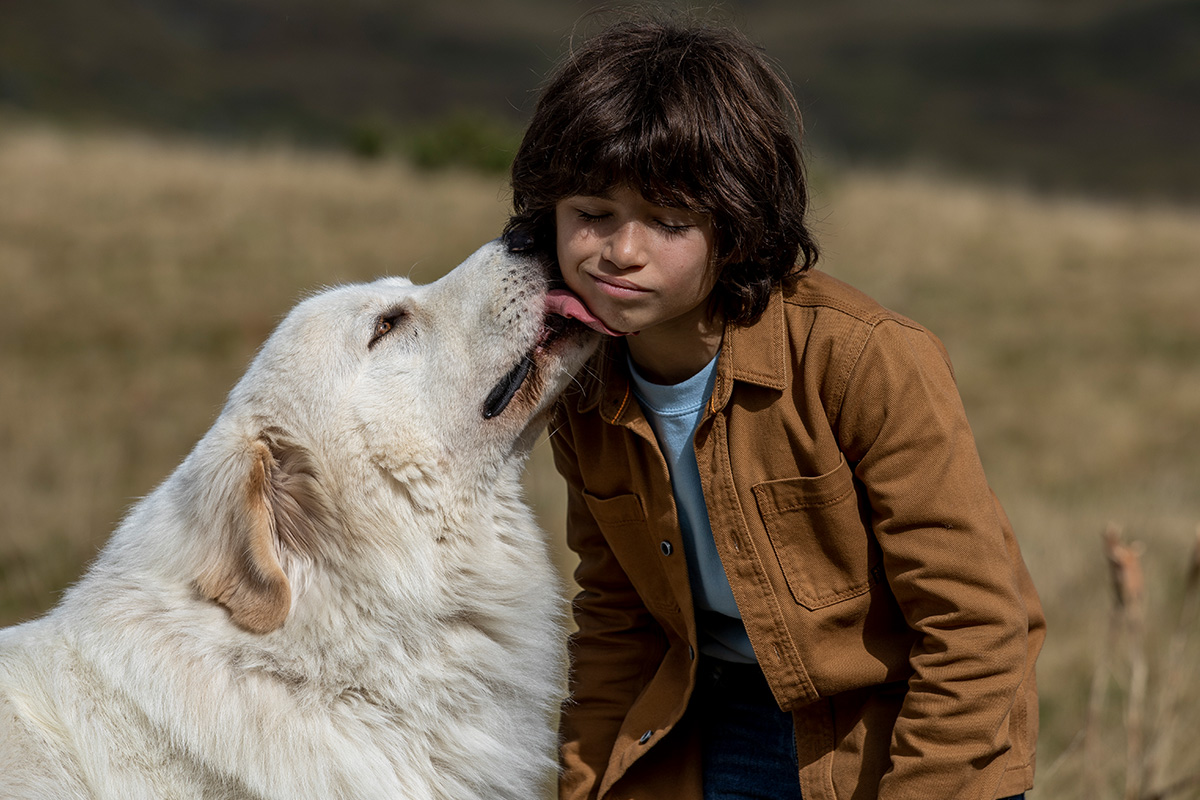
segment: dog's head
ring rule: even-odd
[[[263,633],[283,625],[290,607],[296,565],[322,559],[323,547],[345,547],[346,516],[386,506],[399,496],[404,503],[432,508],[447,502],[458,508],[481,502],[500,480],[514,479],[555,398],[594,349],[599,337],[581,324],[557,314],[545,266],[496,242],[484,246],[441,280],[421,287],[396,278],[332,289],[305,300],[279,325],[233,392],[217,424],[189,459],[210,479],[194,482],[191,508],[201,503],[224,520],[221,545],[206,555],[196,581],[202,593],[227,607],[239,626]]]

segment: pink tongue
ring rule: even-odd
[[[546,312],[550,314],[576,319],[596,331],[613,336],[622,336],[627,335],[610,328],[591,312],[577,296],[568,290],[560,289],[553,289],[548,292],[546,300]]]

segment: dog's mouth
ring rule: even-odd
[[[547,292],[546,300],[547,308],[547,314],[569,319],[577,320],[593,330],[603,334],[620,337],[626,335],[611,328],[593,313],[580,298],[568,289],[560,288],[554,288]]]
[[[491,419],[501,414],[507,407],[526,380],[534,366],[533,351],[523,356],[514,368],[499,381],[486,398],[483,408],[483,419]]]
[[[575,324],[568,318],[548,313],[536,343],[492,389],[484,402],[482,414],[485,419],[491,419],[500,415],[508,406],[521,388],[536,370],[539,354],[547,349],[557,340],[563,338]]]
[[[540,334],[533,348],[523,356],[511,370],[496,384],[488,395],[483,406],[482,414],[485,419],[492,419],[502,414],[530,376],[536,371],[538,353],[547,350],[554,342],[585,326],[593,330],[611,335],[621,335],[610,329],[591,312],[576,295],[566,289],[552,289],[547,293],[545,316]]]

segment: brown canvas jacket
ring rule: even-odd
[[[986,482],[945,351],[933,334],[824,273],[814,271],[775,294],[758,324],[726,328],[710,403],[695,434],[695,449],[716,545],[761,667],[780,707],[793,713],[805,800],[973,798],[991,800],[1031,788],[1038,716],[1033,665],[1045,634],[1041,607],[1008,521]],[[561,797],[654,800],[700,797],[697,745],[683,715],[695,682],[697,640],[688,577],[667,466],[629,385],[619,341],[602,347],[581,390],[560,402],[552,439],[557,466],[568,482],[568,541],[580,557],[570,701],[564,706]]]

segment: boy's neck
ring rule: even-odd
[[[662,385],[673,385],[681,382],[701,371],[717,354],[721,345],[724,329],[723,321],[717,319],[699,331],[693,331],[690,336],[666,335],[659,331],[645,331],[638,335],[627,336],[625,340],[630,355],[642,376],[651,382]]]

